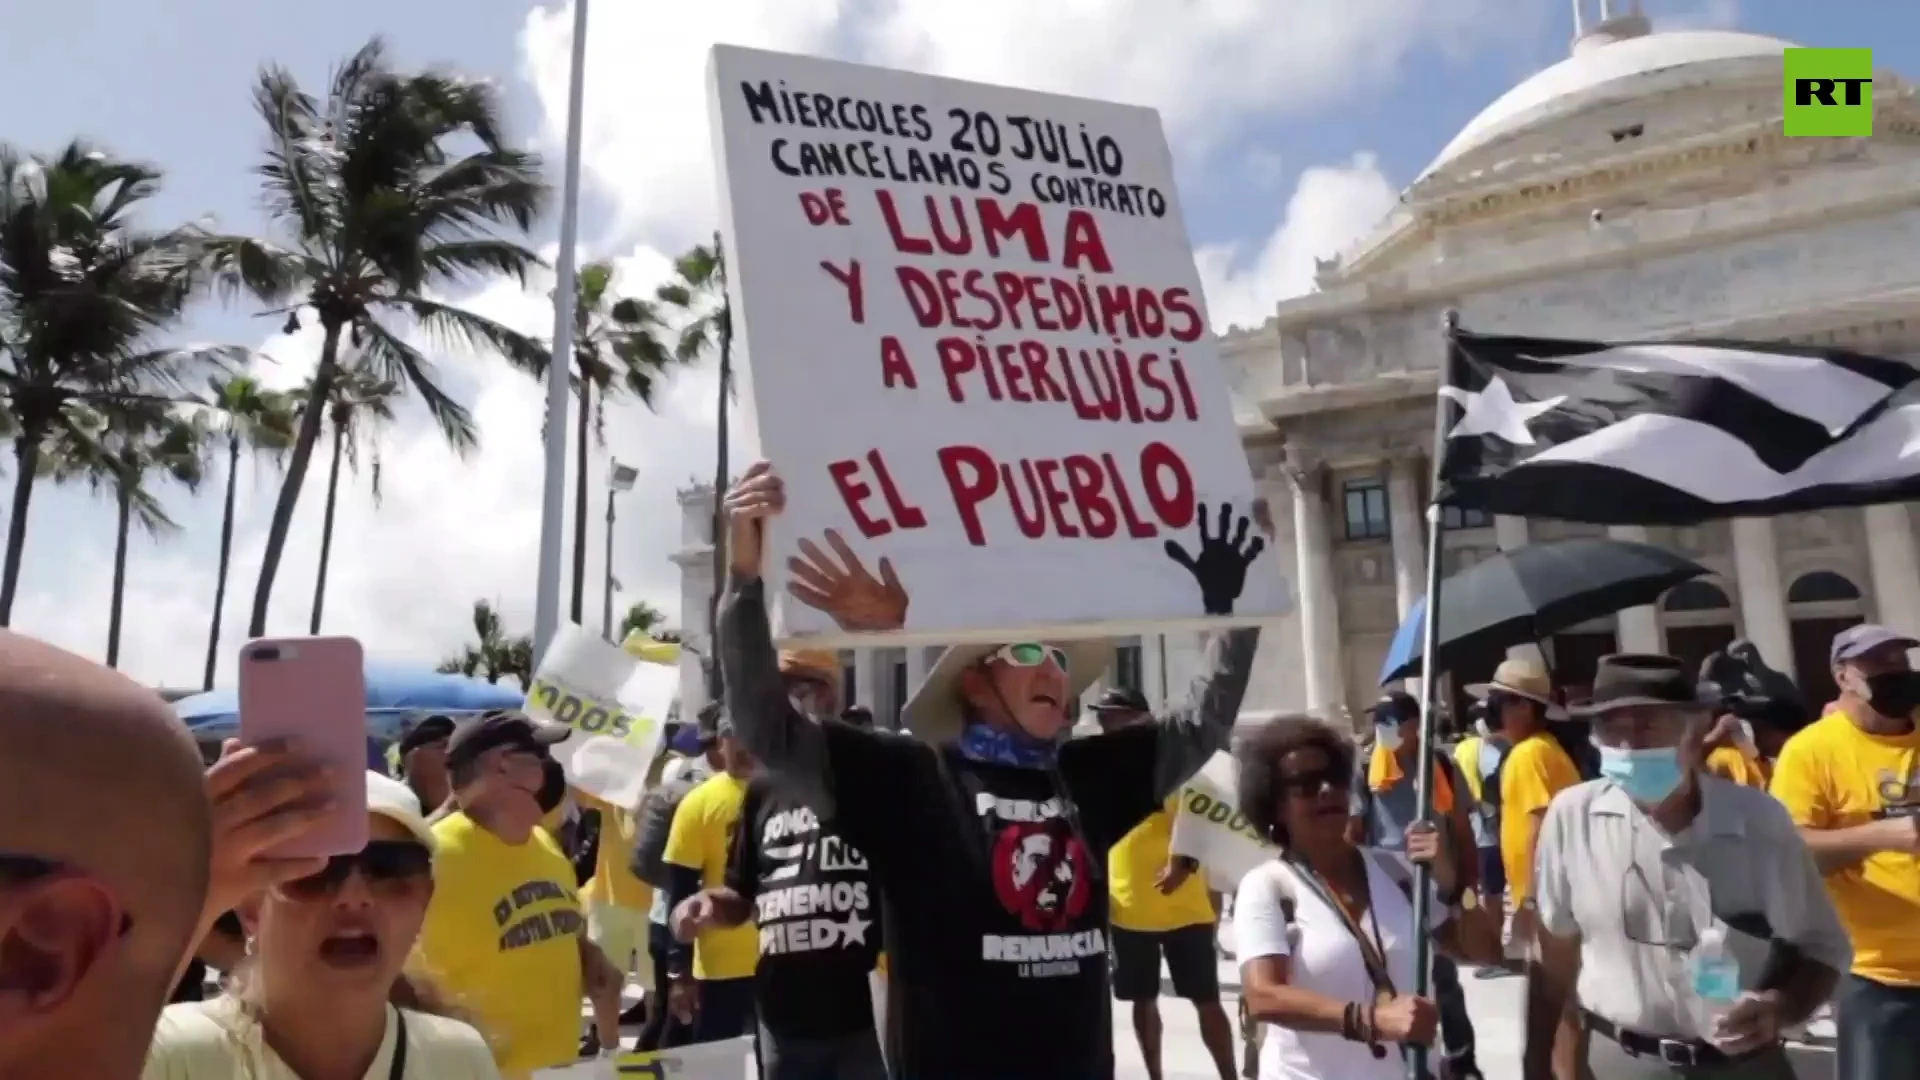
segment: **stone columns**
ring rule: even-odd
[[[865,706],[874,712],[877,722],[885,724],[889,718],[883,715],[889,702],[886,690],[886,674],[882,651],[872,648],[855,649],[855,700],[844,704]]]
[[[1400,618],[1404,620],[1413,606],[1423,595],[1426,585],[1426,532],[1423,506],[1420,499],[1420,474],[1424,459],[1414,454],[1402,454],[1391,459],[1388,480],[1391,544],[1395,578],[1397,607]]]
[[[1496,515],[1494,519],[1495,536],[1499,549],[1504,552],[1513,551],[1526,546],[1530,541],[1528,525],[1525,518],[1505,515]]]
[[[1780,568],[1773,520],[1764,518],[1742,518],[1731,521],[1732,551],[1742,633],[1759,651],[1764,661],[1777,671],[1790,674],[1795,671],[1790,622]]]
[[[1520,517],[1505,515],[1496,515],[1493,520],[1497,546],[1501,552],[1512,552],[1530,544],[1530,534],[1527,519]],[[1509,648],[1508,654],[1510,658],[1530,660],[1547,667],[1546,656],[1538,643],[1526,643]]]
[[[1293,520],[1299,583],[1299,610],[1308,707],[1326,717],[1334,717],[1345,703],[1343,644],[1339,624],[1331,529],[1325,491],[1325,468],[1320,463],[1291,460],[1284,466],[1293,502]]]
[[[1907,504],[1883,504],[1864,508],[1868,552],[1873,582],[1878,622],[1904,633],[1920,632],[1920,546],[1917,545]]]
[[[1658,654],[1665,652],[1664,637],[1657,608],[1650,604],[1621,611],[1618,615],[1617,647],[1621,652]],[[1650,542],[1647,528],[1643,526],[1612,526],[1608,528],[1608,535],[1615,540],[1645,544]]]
[[[922,646],[909,645],[905,648],[906,674],[907,682],[906,695],[909,699],[925,680],[937,654],[937,650]]]

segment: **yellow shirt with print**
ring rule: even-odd
[[[503,1073],[513,1078],[577,1060],[584,989],[580,945],[585,929],[571,867],[552,837],[537,827],[525,844],[509,845],[462,813],[453,813],[432,826],[439,845],[435,860],[435,889],[418,942],[416,964],[471,1015],[492,1046]]]
[[[1767,789],[1769,782],[1767,766],[1764,762],[1735,745],[1723,745],[1709,752],[1704,764],[1706,771],[1734,783],[1763,790]]]
[[[583,808],[597,811],[600,815],[600,829],[594,876],[582,889],[582,899],[592,905],[610,905],[644,913],[651,909],[653,888],[635,876],[631,868],[631,859],[637,840],[637,824],[635,813],[576,789],[572,796]]]
[[[1789,739],[1774,767],[1771,791],[1800,827],[1824,830],[1850,828],[1888,817],[1920,813],[1920,730],[1897,736],[1866,733],[1843,712],[1835,710]],[[1876,982],[1902,986],[1920,985],[1920,858],[1905,852],[1879,852],[1850,867],[1827,875],[1825,881],[1843,924],[1854,940],[1854,974]]]
[[[1531,896],[1533,860],[1529,842],[1533,817],[1545,810],[1555,794],[1581,782],[1577,767],[1556,740],[1546,732],[1537,732],[1515,743],[1501,767],[1501,851],[1512,902],[1517,905]]]
[[[702,782],[685,796],[676,810],[663,856],[665,863],[700,871],[702,888],[714,888],[723,885],[732,834],[742,811],[747,782],[721,772]],[[700,935],[695,942],[693,975],[699,980],[716,981],[751,977],[755,972],[759,955],[759,935],[751,920],[738,927],[710,930]]]
[[[1180,803],[1176,794],[1109,850],[1110,921],[1115,928],[1143,932],[1159,932],[1215,922],[1215,914],[1205,888],[1205,874],[1193,873],[1170,894],[1161,894],[1155,882],[1168,861],[1173,819]]]

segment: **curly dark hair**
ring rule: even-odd
[[[1282,791],[1280,762],[1290,753],[1307,748],[1320,748],[1336,775],[1351,776],[1356,752],[1351,738],[1332,724],[1307,714],[1288,714],[1263,722],[1238,741],[1233,752],[1238,766],[1238,809],[1250,826],[1283,848],[1289,843],[1284,824],[1276,815]]]

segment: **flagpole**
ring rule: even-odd
[[[559,621],[562,551],[565,521],[568,415],[571,396],[570,380],[576,300],[576,252],[582,143],[584,82],[589,0],[575,0],[560,226],[554,294],[554,328],[546,388],[544,474],[534,644],[536,665],[557,632]]]
[[[1448,385],[1459,315],[1450,309],[1443,317],[1443,350],[1440,366],[1440,384],[1436,391],[1429,494],[1425,515],[1428,538],[1421,660],[1421,703],[1416,776],[1416,794],[1419,822],[1433,822],[1432,801],[1438,674],[1436,661],[1444,528],[1439,501],[1440,474],[1448,422],[1448,399],[1442,391]],[[1431,869],[1423,864],[1416,868],[1413,895],[1415,996],[1426,997],[1430,994],[1432,938],[1428,932],[1431,898]],[[1409,1056],[1409,1075],[1415,1080],[1428,1076],[1428,1047],[1423,1044],[1412,1047]],[[1436,823],[1442,831],[1442,843],[1452,843],[1449,818]],[[1457,850],[1452,853],[1457,862],[1468,854]]]

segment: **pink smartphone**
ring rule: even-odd
[[[342,637],[260,639],[244,645],[240,651],[239,728],[241,742],[250,746],[290,737],[335,773],[334,809],[315,832],[275,854],[287,857],[306,857],[356,853],[367,845],[369,830],[366,781],[367,747],[366,697],[363,649],[357,639]]]

